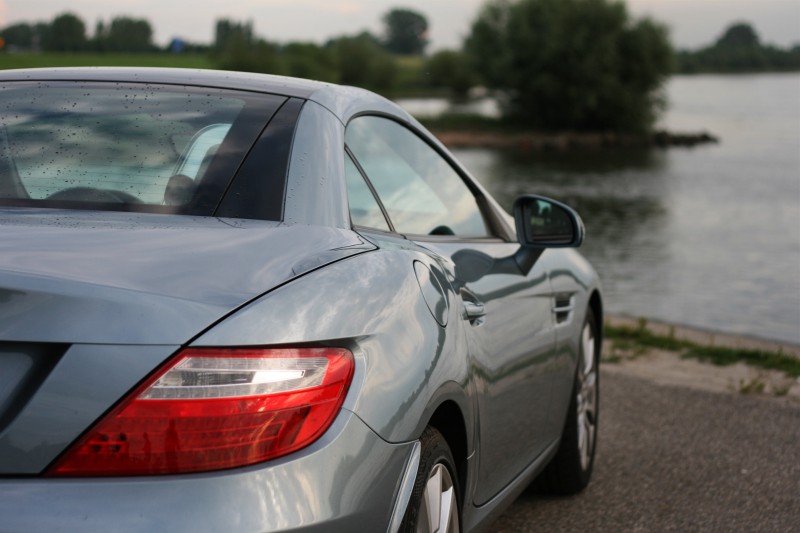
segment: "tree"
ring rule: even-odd
[[[407,9],[393,9],[384,16],[385,34],[384,47],[392,53],[404,55],[422,55],[428,43],[427,37],[428,25],[427,19],[420,13]]]
[[[673,56],[666,27],[648,19],[632,22],[623,3],[609,0],[490,0],[483,8],[474,22],[465,46],[487,85],[507,92],[506,118],[533,127],[550,130],[645,131],[651,127],[664,104],[661,88],[672,67]]]
[[[153,32],[149,22],[144,19],[136,19],[128,17],[115,17],[107,28],[102,28],[98,25],[98,31],[103,31],[102,35],[95,35],[97,40],[103,39],[103,49],[115,52],[131,52],[136,53],[152,51],[154,48],[152,41]]]
[[[20,23],[8,26],[1,31],[0,34],[5,41],[7,47],[29,48],[33,46],[34,34],[34,29],[30,24],[24,23]]]
[[[215,38],[213,49],[218,68],[226,70],[278,74],[285,74],[285,67],[281,57],[281,48],[278,44],[254,37],[252,22],[242,23],[236,22],[226,19],[219,19],[216,24]]]
[[[450,50],[442,50],[431,56],[425,63],[424,71],[426,72],[428,84],[433,87],[445,87],[449,89],[457,96],[464,96],[476,84],[476,76],[466,54],[460,51]]]
[[[50,33],[51,29],[51,25],[46,22],[38,22],[33,25],[33,33],[32,48],[37,51],[42,49],[44,44],[49,38]]]
[[[380,91],[389,91],[394,87],[396,79],[396,69],[394,59],[376,43],[374,37],[365,31],[360,35],[340,37],[331,40],[325,45],[331,52],[337,67],[339,83]]]
[[[330,49],[319,46],[313,43],[300,43],[288,43],[282,50],[282,55],[287,75],[297,77],[323,81],[334,82],[338,80],[338,75],[336,65]]]
[[[216,21],[215,33],[214,50],[218,52],[223,52],[230,42],[234,40],[245,44],[254,42],[255,38],[253,33],[252,22],[242,23],[235,22],[228,19],[221,19]]]
[[[228,41],[219,63],[219,68],[225,70],[277,74],[285,74],[285,70],[280,53],[279,45],[261,39],[248,42],[243,34],[234,34]]]
[[[775,47],[761,44],[759,36],[750,24],[743,22],[738,22],[729,26],[713,45],[694,51],[680,51],[677,56],[680,71],[689,73],[700,72],[749,72],[772,71],[795,71],[800,70],[800,55],[790,49],[783,50]]]
[[[65,13],[55,17],[49,27],[49,30],[43,38],[42,44],[44,49],[48,51],[71,52],[81,51],[87,48],[86,28],[82,20],[77,16],[71,13]]]
[[[719,47],[734,48],[756,48],[760,46],[759,38],[755,30],[748,23],[740,22],[729,26],[721,37],[717,41],[715,46]]]

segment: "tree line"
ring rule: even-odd
[[[147,20],[123,16],[115,17],[107,24],[102,21],[98,22],[93,36],[88,36],[86,26],[81,18],[71,13],[64,13],[56,16],[51,22],[19,23],[8,26],[0,31],[6,49],[10,51],[84,52],[121,52],[138,53],[158,51],[158,47],[154,45],[152,27]]]
[[[216,22],[215,38],[210,51],[218,68],[225,70],[260,72],[306,78],[358,86],[382,92],[390,92],[397,84],[397,65],[394,56],[382,46],[380,40],[368,32],[335,38],[322,45],[300,42],[281,44],[254,35],[252,24],[223,19]]]
[[[662,85],[675,69],[685,72],[776,66],[797,68],[791,60],[762,45],[752,29],[742,23],[729,29],[712,47],[694,52],[673,52],[666,26],[650,18],[634,19],[623,2],[615,0],[486,0],[472,24],[461,48],[426,55],[428,22],[424,15],[409,9],[393,8],[382,17],[383,31],[378,35],[367,31],[333,38],[322,44],[302,42],[278,43],[256,35],[251,22],[217,19],[212,44],[196,44],[173,41],[167,48],[157,48],[152,41],[152,29],[146,20],[120,16],[98,24],[90,38],[80,17],[69,13],[58,15],[50,23],[16,24],[0,31],[8,49],[36,49],[66,52],[88,51],[109,52],[197,52],[207,54],[215,68],[288,75],[368,88],[387,94],[417,92],[425,94],[446,91],[461,97],[477,86],[494,91],[503,106],[503,121],[541,130],[645,132],[651,128],[666,104]]]
[[[727,27],[721,36],[711,45],[695,50],[682,50],[677,53],[677,71],[681,73],[697,73],[706,72],[725,73],[779,71],[800,71],[800,42],[791,48],[783,49],[762,43],[760,38],[754,28],[746,22],[738,22]]]
[[[92,36],[88,35],[86,23],[77,15],[67,12],[56,16],[50,22],[20,23],[12,24],[0,30],[1,46],[11,51],[84,52],[122,52],[133,53],[167,51],[178,52],[193,51],[219,50],[220,42],[230,37],[246,35],[248,41],[254,41],[251,22],[245,25],[226,20],[217,21],[216,27],[217,31],[213,45],[186,43],[181,39],[176,39],[163,49],[154,44],[152,27],[147,20],[124,16],[115,17],[107,24],[103,21],[99,21]],[[392,9],[383,18],[386,29],[384,38],[372,37],[373,42],[391,54],[422,55],[428,43],[427,39],[428,21],[423,15],[409,9]]]

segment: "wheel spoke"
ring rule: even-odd
[[[420,512],[416,529],[417,533],[458,533],[459,525],[455,489],[449,472],[443,464],[437,464],[432,470],[426,483],[420,506]]]
[[[587,323],[583,329],[581,339],[581,357],[579,361],[578,376],[577,408],[578,438],[578,449],[582,468],[588,468],[592,455],[595,442],[596,432],[597,388],[597,369],[595,363],[595,338],[591,324]]]
[[[591,421],[594,422],[595,418],[597,395],[597,383],[596,374],[587,375],[587,378],[582,389],[581,395],[583,402],[583,409],[586,414],[589,415]]]
[[[449,531],[454,495],[454,490],[451,488],[441,493],[441,503],[440,507],[441,513],[438,531],[444,533],[449,532]]]
[[[437,532],[441,519],[441,510],[442,478],[442,465],[436,465],[433,470],[426,484],[424,495],[424,499],[428,509],[427,518],[428,531],[432,533]]]
[[[595,341],[591,326],[587,324],[584,328],[582,334],[583,369],[583,375],[586,376],[594,372]]]

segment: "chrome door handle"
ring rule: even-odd
[[[483,303],[464,301],[463,306],[464,311],[463,318],[470,321],[474,325],[479,325],[483,323],[483,317],[485,317],[486,313],[485,307]]]

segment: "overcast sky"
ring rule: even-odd
[[[280,42],[305,40],[321,43],[331,36],[356,33],[365,30],[378,34],[382,31],[381,16],[394,7],[406,7],[421,12],[429,19],[431,48],[459,47],[484,0],[221,0],[213,2],[192,0],[0,0],[0,28],[15,22],[48,21],[58,14],[69,11],[81,16],[91,34],[98,20],[108,21],[114,16],[125,15],[147,19],[154,28],[156,43],[164,44],[177,35],[193,42],[208,43],[212,40],[215,19],[224,18],[253,22],[257,35]],[[680,48],[694,48],[713,42],[730,22],[745,20],[753,24],[763,41],[783,46],[800,42],[800,0],[626,0],[630,11],[636,16],[649,15],[667,24],[671,29],[673,43]]]

